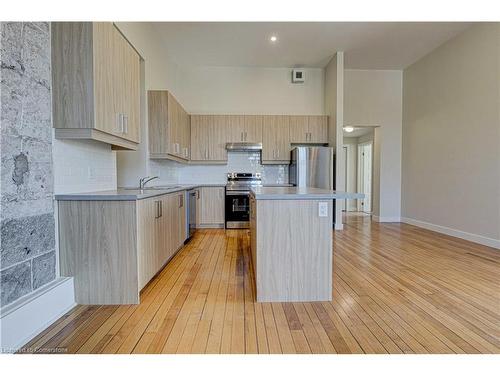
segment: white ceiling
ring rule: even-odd
[[[177,63],[195,66],[307,67],[323,68],[336,51],[345,51],[345,67],[352,69],[403,69],[469,26],[469,23],[458,23],[414,22],[406,23],[368,22],[288,22],[274,23],[240,22],[236,23],[206,22],[197,23],[183,22],[155,22],[153,26],[168,48],[169,54]],[[277,35],[278,41],[274,44],[269,42],[270,35]]]

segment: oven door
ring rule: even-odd
[[[226,228],[249,228],[249,223],[250,199],[249,201],[250,191],[226,190],[225,205],[225,214]]]

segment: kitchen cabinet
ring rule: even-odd
[[[80,304],[139,304],[139,292],[165,265],[183,245],[186,235],[185,191],[180,191],[146,199],[126,201],[80,201],[74,200],[58,202],[59,225],[60,261],[61,276],[74,277],[75,295],[76,302]]]
[[[328,116],[316,115],[318,116],[308,116],[308,120],[309,142],[312,143],[324,144],[328,143]]]
[[[227,162],[227,157],[226,144],[228,141],[229,116],[219,115],[191,115],[191,161],[196,162],[209,162],[214,164]]]
[[[289,116],[268,115],[270,116],[263,116],[263,123],[262,127],[263,131],[263,138],[262,161],[263,164],[286,164],[290,163],[290,145]]]
[[[258,115],[227,115],[228,122],[229,136],[227,142],[237,142],[258,143],[262,143],[262,116]]]
[[[308,144],[306,143],[321,144],[328,143],[328,116],[290,116],[290,143]]]
[[[227,142],[245,142],[245,116],[241,115],[226,115],[223,117],[226,117],[228,126],[228,137]]]
[[[169,136],[169,153],[174,156],[178,157],[182,159],[189,160],[189,153],[190,146],[189,135],[190,131],[189,116],[182,106],[178,102],[172,94],[168,92],[168,114]]]
[[[182,107],[171,93],[165,90],[150,90],[148,93],[148,118],[150,158],[155,159],[169,159],[184,162],[190,160],[190,150],[191,146],[190,137],[190,117],[183,107]]]
[[[263,116],[257,115],[245,115],[244,118],[244,141],[251,143],[262,143],[263,139],[262,134],[262,130]]]
[[[140,56],[112,22],[53,22],[51,29],[51,35],[53,110],[53,125],[55,129],[55,137],[61,139],[92,139],[111,144],[113,149],[126,149],[135,150],[140,140]]]
[[[201,228],[220,227],[224,227],[225,207],[225,191],[224,187],[201,187],[197,189],[197,219],[196,225]]]

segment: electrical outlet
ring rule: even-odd
[[[327,217],[328,215],[328,202],[319,202],[319,217]]]

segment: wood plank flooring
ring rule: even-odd
[[[359,215],[348,220],[344,231],[334,232],[333,297],[332,302],[300,303],[256,303],[247,231],[201,230],[192,239],[142,292],[140,305],[106,306],[76,306],[24,347],[46,352],[89,353],[500,353],[500,251],[404,224],[386,224],[372,223]]]

